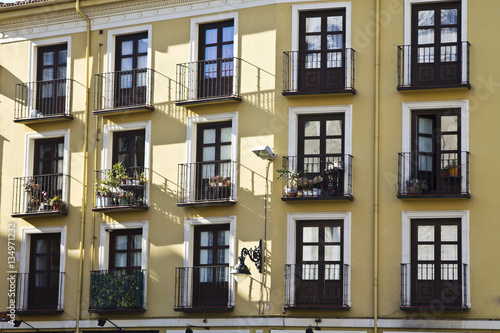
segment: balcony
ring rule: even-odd
[[[95,171],[95,194],[93,211],[105,211],[109,212],[116,211],[139,210],[147,210],[149,207],[146,195],[149,169],[142,167],[135,167],[125,168],[121,163],[117,163],[110,169],[99,170]]]
[[[463,152],[459,153],[441,153],[439,158],[436,154],[430,154],[418,153],[398,153],[398,198],[470,198],[469,183],[469,152]],[[435,165],[436,159],[439,163],[438,167]]]
[[[465,311],[469,309],[468,305],[467,284],[467,264],[461,264],[443,263],[440,265],[440,272],[434,272],[435,267],[434,263],[413,265],[409,263],[401,264],[401,310],[407,310],[426,311],[430,310],[443,311]],[[415,278],[411,274],[411,269],[416,269]]]
[[[19,273],[15,274],[16,284],[16,313],[54,313],[63,311],[63,300],[64,272],[57,273],[45,271],[34,273]]]
[[[15,91],[15,99],[14,122],[21,123],[36,123],[52,121],[69,120],[73,119],[71,112],[71,107],[72,103],[71,98],[73,90],[73,80],[67,79],[59,79],[55,80],[40,81],[16,84]]]
[[[231,102],[239,102],[242,100],[240,94],[240,73],[241,59],[237,58],[225,58],[221,59],[207,60],[177,64],[176,78],[177,84],[177,92],[176,105],[190,105]]]
[[[233,180],[236,179],[236,161],[223,161],[198,162],[194,163],[179,164],[178,168],[177,187],[177,206],[220,204],[235,204],[236,200],[236,188]]]
[[[347,310],[349,307],[349,295],[348,291],[349,275],[349,266],[344,264],[305,264],[301,265],[285,265],[285,308],[290,309],[318,309]]]
[[[283,156],[283,168],[278,171],[279,177],[282,181],[282,191],[281,200],[286,201],[315,200],[353,200],[352,191],[352,156],[347,154],[343,156],[322,155],[302,156]]]
[[[58,174],[21,177],[14,178],[13,185],[12,212],[11,217],[47,217],[64,216],[68,214],[67,199],[67,187],[69,178],[68,175]]]
[[[189,267],[177,267],[175,273],[175,290],[174,311],[232,311],[234,300],[231,293],[233,280],[230,276],[229,271],[230,267],[226,265],[221,265],[217,266]]]
[[[397,88],[399,91],[424,89],[447,88],[458,88],[462,87],[470,89],[470,43],[466,41],[456,45],[446,46],[441,46],[439,50],[435,50],[435,46],[417,47],[409,45],[402,45],[398,46],[398,60],[397,64],[398,80]],[[440,54],[440,56],[434,56],[434,54]]]
[[[292,51],[284,52],[283,57],[283,90],[282,94],[286,96],[300,95],[321,94],[349,93],[356,94],[355,83],[355,50],[348,48],[338,51],[324,53],[316,51]]]
[[[90,291],[89,312],[145,312],[144,294],[145,284],[145,270],[116,270],[114,271],[91,271],[90,280]]]
[[[95,74],[94,99],[95,102],[93,114],[100,115],[111,115],[153,111],[153,102],[154,70],[145,68],[131,70],[112,72],[109,73]]]

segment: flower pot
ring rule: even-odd
[[[457,177],[459,173],[458,166],[454,166],[449,168],[449,172],[450,176],[455,177]]]

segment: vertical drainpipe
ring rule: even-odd
[[[378,241],[379,235],[379,123],[380,101],[380,0],[375,0],[376,5],[375,18],[376,22],[375,51],[375,106],[374,151],[374,252],[373,263],[374,267],[373,290],[373,305],[374,327],[374,333],[378,333],[378,272],[379,268],[378,265],[379,245]]]
[[[84,133],[84,150],[83,176],[82,185],[83,183],[81,222],[81,230],[79,262],[78,294],[77,299],[76,333],[80,333],[81,306],[82,300],[83,274],[84,245],[85,219],[87,188],[88,145],[89,115],[89,105],[90,95],[89,88],[90,84],[89,82],[90,74],[89,76],[90,52],[90,20],[80,11],[80,1],[76,0],[76,11],[87,21],[86,40],[86,77],[85,86],[86,92],[85,113],[84,124],[85,128]]]

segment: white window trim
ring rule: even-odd
[[[348,276],[349,277],[347,295],[347,305],[351,307],[351,229],[351,212],[313,212],[311,213],[287,213],[287,264],[291,265],[296,264],[296,247],[297,243],[296,236],[296,227],[297,221],[339,220],[343,220],[343,250],[344,254],[342,263],[348,265],[349,269]],[[295,295],[291,295],[293,299]]]
[[[107,44],[108,46],[106,55],[107,59],[107,72],[110,73],[115,71],[116,43],[116,36],[125,35],[144,32],[148,32],[148,47],[146,68],[152,69],[152,24],[138,26],[121,28],[109,30],[107,37]],[[103,108],[110,109],[114,107],[114,98],[113,94],[114,88],[106,88],[106,104]],[[151,106],[151,91],[153,75],[150,75],[146,91],[146,104]],[[111,75],[111,78],[104,83],[107,87],[114,87],[114,75]]]
[[[230,216],[207,217],[193,218],[186,218],[184,222],[184,260],[183,262],[184,268],[193,267],[194,263],[194,251],[195,247],[194,240],[194,227],[204,225],[225,224],[229,224],[230,237],[229,242],[229,266],[236,262],[236,215]],[[192,286],[189,285],[190,281],[185,281],[185,287],[188,291],[182,301],[183,304],[188,307],[192,306]],[[233,307],[235,304],[235,286],[230,275],[229,280],[229,307]]]
[[[470,298],[470,265],[469,242],[469,210],[458,210],[454,211],[402,211],[402,264],[411,263],[411,221],[419,219],[436,219],[461,218],[461,242],[462,252],[461,250],[462,264],[467,264],[467,271],[466,292],[465,294],[467,298],[463,302],[469,309],[471,305]],[[408,273],[406,284],[407,288],[406,292],[410,300],[412,299],[411,290],[411,272]]]
[[[412,9],[412,5],[421,4],[429,4],[453,1],[455,0],[405,0],[404,5],[404,45],[411,45],[411,35],[412,27],[411,23]],[[467,41],[467,0],[461,0],[461,42]],[[403,85],[411,85],[411,52],[405,52],[404,59],[403,58],[404,63],[403,67],[405,70],[403,74]],[[462,53],[464,57],[462,57],[462,83],[467,81],[467,60],[465,57],[467,53],[465,49],[466,46],[462,45]]]
[[[149,229],[148,221],[144,220],[142,221],[106,223],[101,223],[100,227],[99,254],[99,270],[104,271],[109,269],[110,236],[110,234],[113,230],[136,229],[142,229],[142,238],[141,261],[141,269],[145,271],[144,280],[145,278],[143,297],[144,308],[147,308],[146,298],[147,292],[147,275],[148,243],[148,227]]]
[[[187,164],[196,163],[197,128],[198,124],[203,124],[212,122],[231,121],[231,127],[232,131],[231,136],[231,161],[237,161],[238,131],[238,112],[232,112],[228,113],[225,113],[188,117],[187,122],[187,135],[186,139],[187,155]],[[185,202],[189,202],[194,201],[195,191],[195,184],[190,180],[195,176],[188,172],[186,175],[186,185],[187,183]],[[235,200],[237,200],[237,167],[236,165],[231,176],[232,192]]]
[[[38,57],[38,48],[41,47],[53,45],[66,44],[67,46],[66,78],[66,79],[70,79],[71,75],[71,36],[62,37],[40,40],[35,41],[31,41],[30,46],[30,63],[29,82],[33,82],[37,81]],[[36,89],[31,89],[33,90],[28,91],[28,108],[30,116],[35,116],[36,105],[30,104],[36,102]],[[66,89],[65,114],[69,114],[70,110],[70,100],[71,102],[70,90],[71,84],[66,85]]]
[[[30,249],[31,235],[35,234],[52,233],[60,233],[60,258],[59,269],[60,273],[65,273],[66,246],[67,232],[67,226],[53,226],[49,227],[34,227],[22,228],[21,232],[22,236],[21,243],[20,269],[20,273],[29,273],[30,253]],[[28,293],[22,291],[18,300],[19,304],[19,308],[26,308],[28,300]],[[59,295],[58,299],[60,299],[60,304],[58,304],[58,309],[64,309],[64,290],[65,279],[62,279],[62,284],[59,289],[63,296]]]
[[[189,75],[188,80],[189,84],[188,93],[188,100],[195,100],[197,95],[198,84],[197,80],[198,76],[198,67],[197,63],[198,59],[199,41],[199,33],[200,25],[215,22],[233,20],[234,27],[233,46],[233,65],[235,69],[239,65],[235,63],[239,53],[238,40],[239,42],[238,35],[239,28],[238,19],[238,12],[234,12],[232,13],[226,13],[202,17],[192,18],[190,22],[190,54]],[[233,70],[233,93],[237,92],[238,76],[238,70]]]
[[[469,149],[469,104],[467,100],[456,100],[452,101],[435,101],[413,102],[406,102],[402,103],[402,153],[411,153],[412,131],[411,121],[412,119],[412,111],[423,110],[438,110],[443,109],[458,108],[460,109],[461,123],[461,147],[459,147],[460,152],[467,152]],[[406,182],[410,177],[410,164],[406,163],[404,166],[403,174],[408,178],[401,179],[402,184],[406,184]],[[462,176],[461,192],[466,192],[467,186],[467,179]],[[462,158],[461,170],[466,170],[467,165],[465,159]]]
[[[351,4],[350,0],[343,2],[332,2],[321,4],[308,4],[292,5],[292,16],[291,51],[295,52],[299,51],[300,37],[299,33],[300,27],[300,12],[306,11],[325,10],[345,9],[346,14],[345,31],[345,49],[351,49],[351,21],[352,23]],[[345,89],[351,89],[350,85],[352,80],[351,75],[351,69],[354,64],[351,63],[351,53],[347,51],[345,56],[346,66]],[[291,90],[298,90],[298,70],[294,70],[294,78],[292,78],[292,83]],[[299,65],[297,60],[292,66],[297,69]]]
[[[101,168],[103,170],[112,168],[112,163],[113,133],[116,132],[136,130],[145,129],[144,166],[147,170],[147,179],[151,181],[151,173],[152,171],[150,167],[151,151],[151,120],[145,121],[104,125],[103,130],[103,144]],[[145,183],[144,199],[146,205],[149,205],[149,197],[150,181]]]
[[[63,201],[69,204],[68,199],[69,165],[69,147],[70,129],[66,129],[64,130],[59,130],[40,132],[35,132],[27,133],[25,137],[25,154],[24,173],[24,177],[29,177],[33,176],[34,172],[34,159],[35,141],[39,139],[45,139],[63,137],[64,145],[63,150],[63,167],[62,174],[68,177],[63,177],[62,197],[62,201]]]
[[[288,150],[288,156],[297,156],[298,142],[298,115],[312,115],[319,114],[324,115],[329,114],[340,113],[344,114],[344,155],[352,155],[352,105],[338,105],[340,106],[331,105],[329,106],[316,106],[294,107],[289,107],[289,127]],[[346,171],[344,174],[344,184],[349,184],[349,175]],[[347,171],[347,167],[345,164],[346,169]]]

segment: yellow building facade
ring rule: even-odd
[[[204,330],[233,333],[364,332],[475,332],[500,330],[498,267],[488,257],[498,252],[493,178],[489,177],[496,164],[495,109],[499,101],[500,70],[494,59],[499,47],[494,39],[500,7],[494,0],[255,1],[51,0],[0,4],[0,236],[1,242],[0,275],[6,308],[2,308],[1,332],[88,332],[117,331],[177,333]]]

